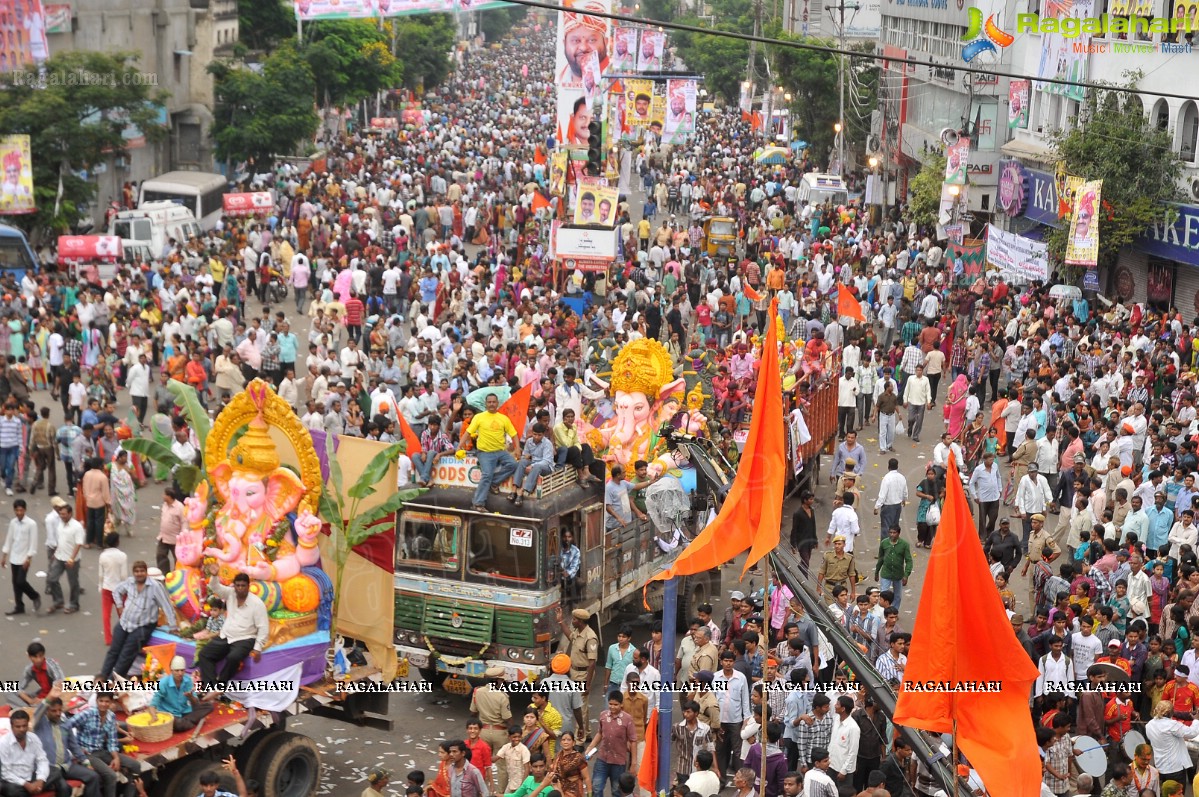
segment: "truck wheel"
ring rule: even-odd
[[[262,785],[264,797],[315,797],[319,785],[321,765],[319,752],[310,738],[291,732],[280,732],[263,744],[258,761],[258,771],[253,775]]]
[[[235,749],[234,753],[239,770],[243,773],[259,772],[261,760],[261,752],[273,738],[281,732],[277,727],[273,727],[252,733],[242,744]]]
[[[710,602],[711,590],[707,573],[702,573],[686,577],[681,587],[682,591],[679,597],[679,609],[677,630],[682,631],[686,630],[690,619],[697,616],[697,610],[699,606]]]
[[[219,762],[202,758],[195,758],[181,762],[165,781],[160,781],[160,786],[150,793],[167,797],[174,795],[195,795],[203,792],[199,782],[201,775],[208,771],[222,769]],[[223,778],[220,788],[224,789],[233,785],[233,781]]]

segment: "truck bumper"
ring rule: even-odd
[[[434,659],[427,649],[401,645],[396,646],[398,657],[406,661],[413,667],[423,669],[435,667],[438,672],[476,680],[482,680],[487,669],[494,666],[504,668],[506,681],[515,681],[536,680],[548,675],[547,668],[542,665],[516,663],[511,661],[474,659],[458,664],[451,664],[442,659]]]

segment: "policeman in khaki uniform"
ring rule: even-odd
[[[567,640],[566,654],[570,657],[570,679],[582,685],[584,692],[582,704],[582,713],[583,727],[579,729],[579,739],[590,738],[590,712],[588,699],[598,656],[598,638],[595,632],[588,624],[591,616],[589,612],[583,609],[575,609],[571,614],[571,621],[569,625],[565,622],[561,607],[556,610],[556,617]]]
[[[487,668],[484,675],[488,682],[474,690],[470,706],[470,712],[477,717],[482,725],[481,738],[490,746],[493,757],[499,749],[508,743],[508,731],[512,718],[512,714],[509,694],[496,686],[503,681],[505,673],[503,667],[493,666]]]

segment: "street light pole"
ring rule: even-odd
[[[837,145],[839,172],[844,175],[846,169],[845,156],[844,126],[845,122],[845,77],[846,63],[845,56],[838,54],[839,125]],[[857,3],[848,3],[844,0],[839,0],[838,5],[824,7],[827,12],[838,12],[838,21],[837,26],[839,50],[845,52],[845,14],[846,10],[855,11],[861,9]]]

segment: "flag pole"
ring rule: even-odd
[[[662,619],[663,635],[661,665],[661,676],[664,683],[671,683],[675,679],[674,666],[674,646],[677,617],[678,577],[674,576],[664,582]],[[674,696],[669,690],[661,690],[658,696],[658,756],[657,791],[669,793],[671,785],[671,772],[670,763],[672,720],[672,712]]]
[[[951,739],[952,749],[951,753],[952,757],[951,765],[951,769],[954,779],[954,797],[958,796],[961,779],[958,774],[958,761],[959,757],[958,750],[957,727],[957,721],[956,717],[952,721],[952,728]]]
[[[761,720],[759,732],[759,743],[761,755],[759,797],[766,797],[767,773],[767,756],[766,745],[768,737],[767,728],[770,719],[769,710],[768,693],[763,685]],[[770,557],[768,556],[762,560],[763,564],[764,584],[763,590],[764,604],[763,608],[764,612],[763,625],[764,633],[769,641],[770,625]],[[770,656],[768,652],[763,661],[763,670],[765,667],[765,659]],[[769,644],[765,649],[769,652]]]

